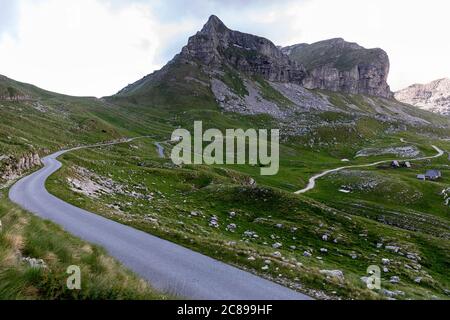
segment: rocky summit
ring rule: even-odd
[[[190,38],[187,44],[177,56],[164,68],[124,88],[118,95],[129,95],[148,87],[157,82],[161,82],[173,66],[177,64],[188,64],[198,66],[200,70],[210,78],[220,78],[218,75],[229,69],[236,71],[246,77],[252,82],[256,79],[261,79],[269,82],[291,100],[293,96],[298,96],[303,89],[320,89],[344,93],[359,94],[387,98],[392,98],[392,93],[387,82],[389,70],[389,59],[387,53],[380,49],[366,49],[355,43],[350,43],[340,39],[332,39],[310,44],[299,44],[287,47],[278,47],[272,42],[265,38],[229,29],[219,18],[212,15],[202,29]],[[212,81],[213,91],[220,102],[224,89],[222,84]],[[247,86],[238,95],[253,94],[252,85],[245,81],[241,86]],[[235,103],[229,110],[239,111],[236,105],[240,103]],[[262,101],[261,97],[254,97],[249,100]],[[241,101],[249,106],[252,101]],[[261,108],[270,109],[266,104]],[[280,90],[280,83],[284,85]],[[230,79],[236,78],[231,75]]]
[[[282,52],[270,41],[264,38],[228,29],[220,19],[213,15],[209,19],[201,31],[190,38],[187,46],[183,48],[181,55],[185,58],[189,59],[193,58],[209,66],[219,66],[225,63],[249,75],[261,75],[265,80],[284,82],[291,82],[301,84],[306,75],[305,69]]]
[[[308,74],[303,81],[303,85],[307,88],[312,89],[321,89],[356,94],[363,94],[388,98],[393,97],[387,81],[390,65],[388,56],[384,50],[380,49],[367,49],[355,43],[347,42],[340,38],[317,42],[312,44],[299,44],[281,48],[281,51],[286,54],[293,60],[303,65],[307,69]]]
[[[442,78],[431,82],[427,84],[415,84],[408,87],[395,93],[395,98],[400,101],[409,104],[419,107],[426,110],[446,115],[450,115],[450,79],[446,78]]]

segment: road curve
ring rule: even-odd
[[[9,196],[13,202],[42,218],[52,221],[79,238],[104,247],[110,255],[116,258],[131,270],[148,281],[153,287],[166,293],[197,300],[310,300],[310,297],[193,251],[178,245],[81,209],[65,202],[50,194],[45,188],[45,182],[49,176],[58,170],[62,165],[56,158],[67,152],[84,148],[79,147],[74,149],[59,151],[42,159],[44,167],[38,171],[20,180],[10,189]],[[118,143],[110,143],[96,145],[91,147],[110,145]],[[135,139],[130,139],[119,143],[129,142]]]
[[[160,142],[155,142],[155,145],[157,149],[158,154],[160,158],[165,158],[164,149],[164,148],[161,144]]]
[[[331,173],[340,171],[345,169],[354,168],[358,168],[375,166],[380,164],[387,163],[397,160],[396,158],[392,160],[385,160],[367,164],[355,165],[345,166],[333,169],[328,170],[313,176],[309,180],[308,185],[304,188],[294,193],[297,194],[303,194],[315,188],[316,184],[316,180],[322,177]],[[432,156],[403,160],[406,161],[417,161],[435,158],[442,156],[444,153],[444,151],[433,145],[431,146],[438,152],[436,155]]]

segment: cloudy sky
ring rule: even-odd
[[[444,77],[450,77],[450,41],[448,41],[450,0],[284,0],[279,1],[265,0],[50,0],[0,0],[0,73],[14,79],[35,84],[48,90],[75,95],[105,96],[113,94],[126,85],[161,67],[177,53],[187,43],[187,38],[201,28],[211,14],[219,16],[230,28],[267,37],[278,45],[287,45],[305,42],[309,43],[335,37],[342,37],[348,41],[357,42],[366,47],[381,47],[387,51],[391,60],[391,71],[389,81],[394,91],[414,83],[421,83]]]

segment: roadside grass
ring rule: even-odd
[[[56,299],[69,300],[152,299],[167,299],[168,297],[156,292],[145,281],[140,279],[120,265],[120,263],[108,256],[104,250],[85,242],[70,235],[59,227],[50,222],[42,220],[20,209],[5,198],[7,194],[3,191],[0,195],[0,217],[2,224],[2,230],[0,234],[0,300],[7,300],[25,299],[52,300]],[[67,278],[71,275],[66,273],[67,268],[72,265],[80,266],[81,272],[81,290],[69,290],[66,285]],[[21,260],[25,257],[43,259],[47,268],[33,268],[25,261]]]
[[[383,274],[383,289],[404,291],[405,295],[396,298],[428,299],[434,296],[445,299],[444,289],[449,287],[449,280],[444,270],[447,266],[449,240],[442,240],[433,228],[418,231],[408,230],[408,225],[391,225],[378,220],[376,216],[366,216],[356,209],[351,209],[352,201],[347,201],[347,206],[335,206],[335,189],[325,190],[320,201],[313,200],[309,196],[295,196],[289,190],[269,185],[280,183],[284,176],[278,177],[279,181],[262,180],[255,172],[258,168],[246,167],[186,166],[181,168],[175,167],[170,163],[170,159],[160,159],[151,139],[134,141],[131,145],[118,145],[99,149],[81,150],[63,156],[63,168],[49,179],[47,186],[52,193],[69,202],[120,222],[180,244],[280,283],[320,298],[339,297],[347,299],[384,299],[383,295],[366,289],[360,278],[365,275],[368,265],[381,265],[381,258],[389,258],[392,262],[387,273]],[[101,176],[110,178],[131,190],[154,194],[152,200],[135,199],[131,196],[102,194],[97,198],[88,197],[69,189],[67,178],[73,176],[75,166],[84,167]],[[343,271],[346,279],[342,282],[319,273],[325,269]],[[406,252],[415,252],[423,259],[420,263],[408,260]],[[390,252],[383,248],[387,245],[401,246],[401,254]],[[402,283],[395,285],[389,282],[390,276],[399,275]],[[209,223],[212,216],[217,216],[220,227],[211,227]],[[257,188],[248,185],[249,177],[255,177],[258,182]],[[258,234],[258,239],[245,236],[246,230]],[[413,282],[418,275],[424,278],[421,284]],[[311,169],[305,165],[303,175],[308,176]],[[227,227],[233,223],[237,225],[233,232]],[[278,242],[283,246],[276,249],[271,246]],[[297,155],[291,150],[285,150],[285,154]],[[311,252],[311,257],[304,257],[304,251]],[[326,242],[322,238],[324,234],[330,235]],[[269,265],[269,270],[261,270],[264,265]],[[236,212],[236,217],[230,217],[230,212]],[[425,219],[429,212],[417,218]],[[372,203],[368,203],[371,209],[377,207]],[[277,250],[282,256],[273,256]],[[404,265],[413,266],[413,271]],[[376,247],[381,242],[383,247]]]

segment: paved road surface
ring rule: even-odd
[[[164,148],[159,142],[155,142],[155,146],[157,147],[157,151],[160,158],[165,158],[164,149]]]
[[[228,265],[170,242],[113,221],[71,205],[48,193],[44,186],[47,178],[61,167],[61,163],[56,160],[59,156],[69,151],[80,149],[76,148],[71,150],[61,151],[44,158],[43,162],[45,166],[40,170],[18,181],[10,190],[9,197],[13,202],[43,218],[53,221],[75,236],[104,247],[109,253],[120,261],[127,267],[151,283],[153,287],[167,293],[176,294],[182,297],[204,300],[219,300],[224,299],[237,300],[260,299],[276,300],[280,299],[291,300],[311,299],[310,297]]]

